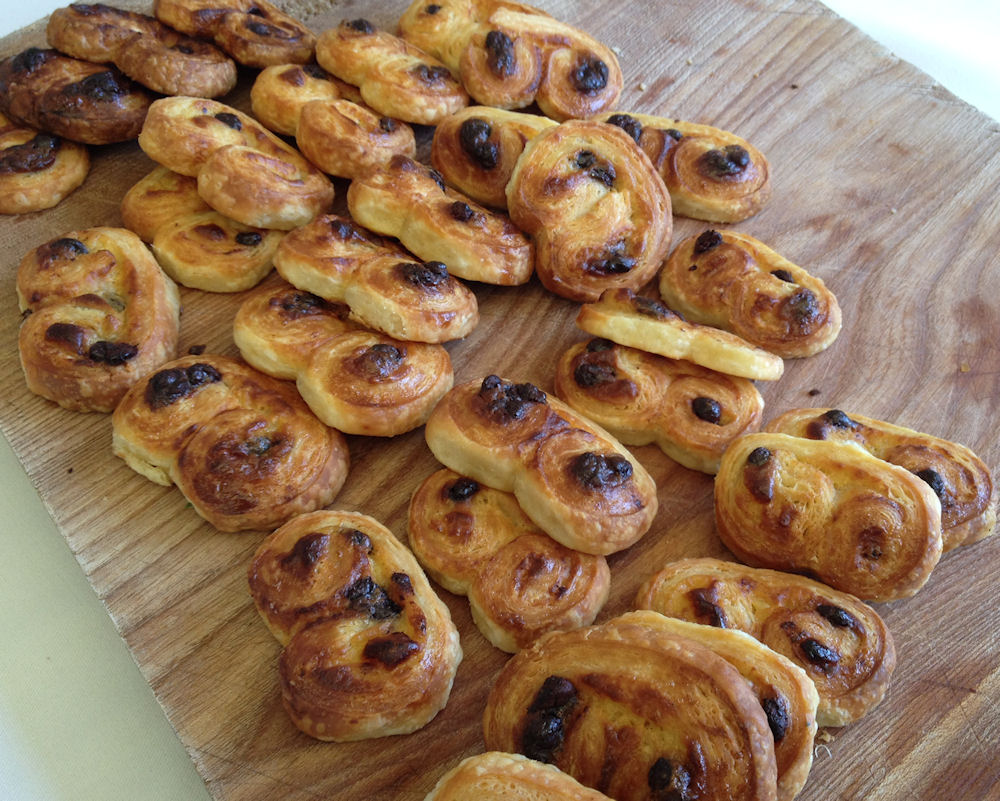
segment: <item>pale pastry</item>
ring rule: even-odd
[[[0,214],[18,214],[34,212],[53,207],[84,182],[89,170],[90,162],[88,150],[84,145],[41,132],[9,120],[0,113]]]

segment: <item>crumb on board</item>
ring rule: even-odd
[[[639,83],[637,87],[639,91],[644,91],[647,89],[647,85],[644,81]]]
[[[614,52],[616,56],[621,56],[623,51],[621,47],[617,45],[612,45],[610,49]]]
[[[692,65],[693,64],[693,60],[691,58],[687,58],[686,60],[686,64],[688,65]]]
[[[894,215],[897,214],[897,208],[893,207],[890,208],[890,213]]]
[[[813,389],[808,390],[807,395],[811,397],[815,397],[821,393],[821,390],[817,388],[813,388]]]
[[[971,366],[966,362],[962,362],[960,365],[960,372],[967,373],[971,371]]]
[[[832,742],[834,738],[832,734],[825,730],[818,732],[815,738],[816,741],[822,743],[828,743]]]

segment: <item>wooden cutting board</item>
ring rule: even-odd
[[[831,406],[900,423],[968,444],[994,468],[1000,463],[993,413],[1000,396],[1000,269],[1000,127],[811,0],[688,0],[617,3],[541,0],[542,8],[597,35],[618,50],[626,79],[620,107],[713,124],[744,136],[769,155],[774,181],[774,199],[760,215],[738,226],[827,281],[844,307],[844,329],[835,345],[817,357],[787,363],[782,380],[761,386],[768,418],[797,405]],[[317,743],[294,729],[280,706],[276,669],[279,647],[260,622],[247,594],[245,571],[260,534],[219,534],[197,517],[177,491],[152,485],[110,455],[110,417],[69,413],[26,391],[16,355],[15,269],[24,251],[75,228],[120,224],[118,202],[125,189],[154,166],[133,143],[94,149],[94,167],[84,186],[54,210],[0,222],[0,278],[6,305],[0,317],[0,424],[213,794],[220,799],[393,799],[419,801],[444,771],[483,748],[480,720],[486,693],[507,656],[488,645],[472,623],[465,600],[442,592],[461,631],[465,654],[448,707],[428,727],[413,735],[345,745]],[[896,638],[899,662],[887,699],[875,712],[853,726],[822,732],[803,799],[994,799],[1000,780],[1000,616],[995,578],[1000,569],[1000,536],[946,555],[918,596],[879,608]],[[574,325],[576,305],[546,293],[536,281],[523,288],[476,288],[483,321],[466,340],[449,345],[458,382],[494,373],[551,389],[554,361],[568,344],[585,337]],[[652,446],[634,450],[659,484],[660,511],[652,530],[636,547],[611,558],[613,592],[600,620],[626,610],[643,578],[677,556],[726,555],[713,529],[710,477],[680,468]],[[390,441],[351,437],[352,471],[335,506],[373,514],[404,540],[408,495],[436,466],[419,430]],[[184,291],[181,345],[235,355],[229,324],[241,298]],[[318,31],[358,15],[391,29],[407,4],[402,0],[322,4],[286,5]],[[38,24],[0,41],[4,56],[45,40]],[[701,222],[677,220],[675,241],[706,228]],[[248,72],[230,103],[247,109]]]

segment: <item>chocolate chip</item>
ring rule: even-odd
[[[310,63],[308,64],[302,65],[301,70],[310,77],[319,80],[329,80],[330,76],[322,67],[315,63]]]
[[[722,244],[724,240],[721,234],[715,230],[709,229],[700,234],[696,240],[693,251],[696,254],[701,254],[712,250]]]
[[[435,15],[441,10],[441,6],[437,4],[431,4],[427,6],[424,9],[427,14]]]
[[[697,417],[702,420],[709,423],[719,425],[721,418],[721,407],[717,400],[700,396],[693,399],[691,403],[692,410]]]
[[[231,129],[238,131],[242,131],[242,123],[238,116],[230,112],[221,112],[214,114],[215,118]]]
[[[782,313],[800,325],[808,324],[817,318],[820,313],[818,301],[814,293],[808,289],[800,289],[784,301]]]
[[[138,353],[139,349],[137,345],[129,343],[100,340],[91,345],[88,351],[88,357],[95,362],[105,363],[111,366],[120,366],[135,357]]]
[[[397,666],[420,650],[420,645],[403,632],[396,631],[382,636],[374,637],[366,643],[362,653],[364,658],[378,662],[390,669]]]
[[[45,336],[46,341],[55,342],[62,342],[71,345],[75,352],[82,355],[84,351],[84,347],[86,340],[86,331],[81,327],[75,324],[58,322],[52,324],[46,329]]]
[[[720,628],[727,628],[725,615],[721,606],[717,603],[718,597],[716,588],[695,588],[686,593],[694,606],[696,616],[701,620],[706,621],[708,625]]]
[[[795,283],[795,282],[791,274],[787,270],[781,269],[771,271],[770,274],[774,276],[780,280],[784,282]]]
[[[278,36],[282,34],[281,29],[266,22],[254,19],[250,20],[245,23],[245,28],[256,35],[264,38]]]
[[[589,388],[610,383],[614,381],[617,377],[617,373],[613,367],[609,365],[584,361],[579,364],[574,371],[574,380],[578,386],[585,388]]]
[[[571,680],[555,675],[550,675],[543,682],[528,709],[524,727],[521,737],[520,753],[535,760],[550,763],[554,760],[555,754],[561,747],[566,735],[566,720],[578,702],[578,693]]]
[[[475,217],[475,212],[469,204],[462,201],[455,201],[449,208],[449,212],[452,218],[460,222],[467,222]]]
[[[750,452],[747,457],[747,462],[752,465],[757,466],[762,466],[770,460],[772,455],[771,451],[765,447],[757,447]]]
[[[610,340],[603,338],[593,338],[587,343],[586,350],[589,352],[600,352],[614,349],[615,343]]]
[[[581,93],[595,93],[604,89],[607,85],[609,77],[609,70],[607,65],[601,60],[595,57],[589,57],[582,60],[571,73],[570,78],[574,87]]]
[[[451,74],[447,67],[440,65],[430,65],[422,63],[412,68],[411,72],[417,76],[423,82],[429,84],[436,84],[450,77]]]
[[[351,20],[343,23],[347,27],[357,32],[365,34],[371,34],[375,32],[375,26],[367,20],[362,18]]]
[[[806,660],[826,672],[839,663],[840,657],[836,651],[826,646],[812,638],[805,638],[798,644]]]
[[[760,701],[765,713],[775,743],[781,742],[784,738],[790,725],[790,719],[787,701],[780,695],[773,698],[765,698]]]
[[[522,419],[532,404],[545,404],[547,399],[545,393],[536,386],[530,383],[515,384],[504,381],[493,374],[483,380],[478,395],[485,403],[487,413],[503,422]]]
[[[940,473],[930,468],[926,468],[916,472],[916,475],[929,485],[939,499],[943,499],[947,488],[944,480]]]
[[[203,363],[197,363],[184,368],[169,368],[155,373],[148,381],[145,393],[145,400],[150,407],[155,409],[167,406],[191,394],[203,385],[220,381],[222,377],[216,367]]]
[[[499,30],[490,30],[485,37],[486,63],[491,72],[498,77],[506,77],[512,74],[516,67],[516,55],[513,42],[507,34]]]
[[[737,175],[743,172],[750,163],[750,156],[746,149],[738,145],[729,145],[722,149],[712,149],[705,152],[701,158],[701,163],[710,175],[721,178]]]
[[[14,57],[11,62],[11,66],[13,71],[18,73],[22,72],[29,73],[33,71],[56,55],[54,51],[48,51],[35,47],[31,47],[21,52]]]
[[[239,232],[235,237],[235,240],[238,244],[249,247],[255,247],[259,245],[263,238],[259,232],[251,231]]]
[[[832,425],[838,428],[853,429],[857,427],[855,422],[851,420],[847,414],[838,409],[830,409],[822,415],[823,420]]]
[[[346,529],[341,531],[352,545],[370,554],[373,548],[371,540],[369,536],[363,532],[357,529]]]
[[[357,580],[345,590],[345,595],[351,609],[369,617],[374,620],[383,620],[397,616],[403,609],[393,601],[382,587],[377,584],[369,575]]]
[[[647,784],[651,792],[651,801],[693,801],[695,797],[691,790],[691,780],[689,771],[681,765],[673,763],[665,757],[660,757],[653,763],[647,775]]]
[[[446,266],[442,262],[431,261],[423,263],[401,263],[396,266],[405,280],[414,285],[426,289],[438,289],[447,284],[449,276]]]
[[[42,170],[50,166],[55,162],[57,154],[61,147],[62,140],[49,134],[39,134],[27,142],[7,148],[0,153],[0,174],[10,174],[34,172]]]
[[[315,532],[302,536],[297,540],[288,554],[282,558],[281,563],[284,568],[306,573],[310,572],[315,565],[325,557],[328,551],[329,541],[328,535],[321,532]]]
[[[642,131],[642,125],[636,118],[626,114],[614,114],[605,121],[610,124],[618,127],[625,131],[637,144],[640,140]]]
[[[816,607],[816,612],[834,626],[840,628],[856,628],[859,624],[856,618],[841,607],[831,604],[818,604]]]
[[[498,145],[489,141],[492,129],[488,122],[479,118],[469,118],[462,123],[459,130],[459,142],[464,152],[483,169],[492,169],[497,166],[499,159],[499,150]]]
[[[378,122],[379,129],[386,133],[392,133],[396,131],[398,127],[398,123],[394,118],[382,116]]]
[[[384,379],[390,376],[398,370],[405,357],[404,351],[391,344],[383,343],[376,343],[363,351],[355,360],[360,372],[372,380]]]
[[[596,161],[596,156],[592,151],[586,150],[577,152],[575,159],[576,166],[582,169],[589,169]]]
[[[77,256],[89,253],[89,250],[83,242],[77,239],[69,237],[63,237],[49,242],[39,248],[39,256],[41,261],[66,260],[74,260]]]
[[[448,488],[447,495],[450,500],[457,503],[458,502],[466,501],[479,491],[480,487],[479,483],[472,479],[465,477],[461,477],[452,483]]]
[[[74,95],[78,94],[84,97],[103,102],[113,101],[129,92],[128,81],[115,72],[105,71],[89,75],[77,83],[68,85],[63,90],[65,94]]]
[[[441,173],[434,169],[430,169],[427,171],[429,176],[438,186],[442,192],[446,192],[446,186],[443,178]]]
[[[600,454],[588,451],[577,455],[570,464],[570,471],[579,482],[588,488],[597,489],[611,488],[619,486],[628,480],[633,475],[633,466],[629,460],[617,454]]]

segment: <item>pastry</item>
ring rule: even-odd
[[[468,596],[474,622],[491,644],[507,652],[517,652],[545,632],[570,629],[591,624],[609,596],[610,572],[605,557],[580,553],[561,545],[540,531],[522,511],[514,496],[445,469],[433,473],[414,491],[409,508],[408,536],[410,548],[432,578],[451,592]]]
[[[272,533],[259,547],[248,570],[249,589],[262,619],[284,648],[279,663],[282,702],[293,723],[305,733],[320,740],[342,742],[413,732],[427,724],[446,704],[463,653],[447,607],[434,593],[413,556],[383,525],[366,515],[343,511],[318,511],[296,517]]]
[[[717,231],[709,229],[678,244],[664,265],[659,277],[659,292],[667,304],[690,321],[728,330],[749,342],[784,358],[807,357],[824,350],[835,340],[841,329],[841,310],[835,297],[823,282],[751,236],[733,231]]]
[[[646,114],[608,111],[594,117],[624,129],[639,144],[663,179],[670,194],[674,214],[712,222],[739,222],[757,213],[771,197],[770,168],[764,155],[744,139],[716,127]]]
[[[440,59],[461,78],[470,95],[481,105],[511,109],[526,107],[535,101],[544,114],[556,120],[590,117],[613,106],[621,93],[624,78],[613,51],[582,31],[527,5],[499,0],[451,0],[430,4],[420,0],[414,0],[401,17],[398,28],[404,38]]]
[[[329,179],[294,149],[249,116],[215,100],[185,97],[161,98],[153,103],[139,136],[139,145],[150,158],[176,172],[197,178],[199,195],[214,209],[236,221],[252,227],[288,230],[306,224],[331,205],[334,191]]]
[[[505,214],[481,206],[459,192],[446,187],[439,174],[408,157],[394,155],[386,165],[369,170],[353,179],[347,193],[348,207],[352,217],[361,224],[381,234],[395,237],[409,250],[422,259],[446,263],[450,273],[464,279],[499,285],[519,285],[527,282],[532,274],[534,253],[530,240],[514,226]]]
[[[456,386],[434,409],[425,428],[425,438],[434,456],[449,469],[493,488],[513,493],[527,516],[547,534],[566,547],[586,553],[607,555],[631,546],[648,531],[657,510],[656,486],[649,474],[635,458],[608,433],[530,383],[515,384],[493,375]]]
[[[29,390],[70,410],[111,412],[128,389],[149,372],[175,357],[178,333],[179,299],[176,286],[163,272],[139,238],[125,229],[102,227],[70,232],[32,250],[20,261],[16,282],[18,303],[24,317],[18,336],[19,356]]]
[[[756,380],[778,380],[783,373],[784,365],[780,357],[750,344],[736,335],[718,329],[689,322],[659,301],[635,294],[629,289],[606,290],[597,302],[582,305],[577,317],[577,325],[589,334],[673,359],[683,359],[724,374]]]
[[[359,87],[362,100],[370,107],[380,113],[406,122],[433,125],[449,114],[468,104],[468,95],[446,66],[418,48],[386,31],[379,30],[367,20],[360,18],[352,20],[344,20],[337,26],[323,32],[317,41],[316,59],[326,70],[344,81]]]
[[[152,100],[148,93],[123,75],[118,69],[69,57],[52,50],[32,47],[0,62],[0,112],[12,121],[74,141],[98,145],[134,139],[138,135]]]
[[[405,251],[347,219],[334,215],[323,215],[312,223],[286,235],[273,259],[277,270],[291,285],[330,301],[345,302],[351,309],[352,317],[367,326],[400,340],[439,343],[464,337],[475,327],[479,318],[475,294],[448,273],[447,268],[439,262],[418,263]]]
[[[0,113],[0,214],[17,214],[28,213],[53,207],[82,183],[88,174],[90,162],[87,148],[83,145],[41,132],[9,120]]]
[[[235,360],[215,355],[186,355],[141,378],[126,394],[112,415],[112,450],[134,470],[164,487],[175,483],[195,511],[220,531],[265,530],[282,524],[294,516],[332,503],[347,476],[348,448],[342,434],[320,423],[301,399],[292,384],[271,378]]]
[[[883,700],[896,662],[893,638],[876,611],[853,596],[806,577],[709,558],[678,560],[650,576],[639,590],[635,602],[636,608],[653,610],[669,616],[726,629],[744,631],[802,667],[815,684],[819,697],[816,722],[821,726],[842,726],[858,720]]]
[[[595,301],[605,289],[624,287],[638,290],[654,276],[668,250],[672,229],[670,197],[647,157],[627,134],[603,123],[575,120],[544,130],[527,142],[506,187],[509,213],[513,222],[535,240],[535,268],[544,286],[552,292],[576,301]]]
[[[620,801],[654,801],[667,798],[696,798],[706,801],[774,800],[776,796],[776,767],[773,738],[766,714],[749,684],[729,662],[690,638],[678,636],[657,625],[627,616],[597,626],[546,635],[508,660],[490,691],[484,714],[484,740],[486,749],[513,752],[554,765],[583,783]]]
[[[313,100],[334,100],[342,98],[360,103],[360,95],[355,87],[332,76],[315,63],[303,64],[277,64],[266,67],[256,77],[250,91],[252,113],[255,118],[274,132],[289,136],[295,136],[302,107]]]
[[[215,97],[228,93],[236,84],[236,67],[232,60],[211,44],[181,34],[150,16],[97,3],[93,4],[76,3],[53,11],[49,18],[46,33],[49,45],[68,55],[96,63],[112,63],[126,75],[146,87],[161,94]]]
[[[943,551],[981,540],[993,532],[996,522],[996,490],[989,470],[979,457],[965,446],[900,426],[854,414],[849,415],[838,409],[794,409],[767,423],[765,430],[818,440],[844,441],[857,443],[877,457],[910,470],[925,481],[940,499],[942,510]]]
[[[300,22],[265,0],[155,0],[153,10],[156,17],[171,27],[190,36],[213,40],[217,46],[244,66],[262,68],[275,64],[306,63],[313,59],[316,39],[314,35]]]
[[[235,316],[233,337],[244,358],[254,367],[277,378],[295,380],[300,394],[320,421],[347,434],[394,436],[422,425],[436,402],[452,387],[453,373],[449,353],[440,345],[398,341],[350,322],[348,306],[330,302],[283,283],[262,288],[245,299]]]
[[[124,226],[135,233],[146,243],[152,243],[158,229],[180,217],[210,211],[211,207],[198,195],[196,178],[179,174],[161,166],[157,166],[132,186],[123,196],[120,209]]]
[[[929,485],[910,471],[876,458],[855,443],[806,439],[783,434],[762,432],[738,438],[723,455],[715,483],[715,519],[721,540],[741,561],[756,566],[809,574],[833,587],[870,601],[889,601],[912,596],[925,584],[942,553],[941,503]]]
[[[604,339],[595,338],[572,346],[562,355],[556,367],[555,393],[578,412],[602,426],[626,445],[656,444],[669,456],[686,467],[712,474],[717,472],[721,454],[734,438],[759,429],[764,405],[762,397],[751,381],[717,372],[686,361],[666,358]]]
[[[527,141],[543,130],[556,125],[553,120],[542,116],[482,106],[471,106],[460,110],[440,121],[434,131],[431,147],[431,163],[447,183],[482,204],[496,208],[507,209],[506,186]]]

